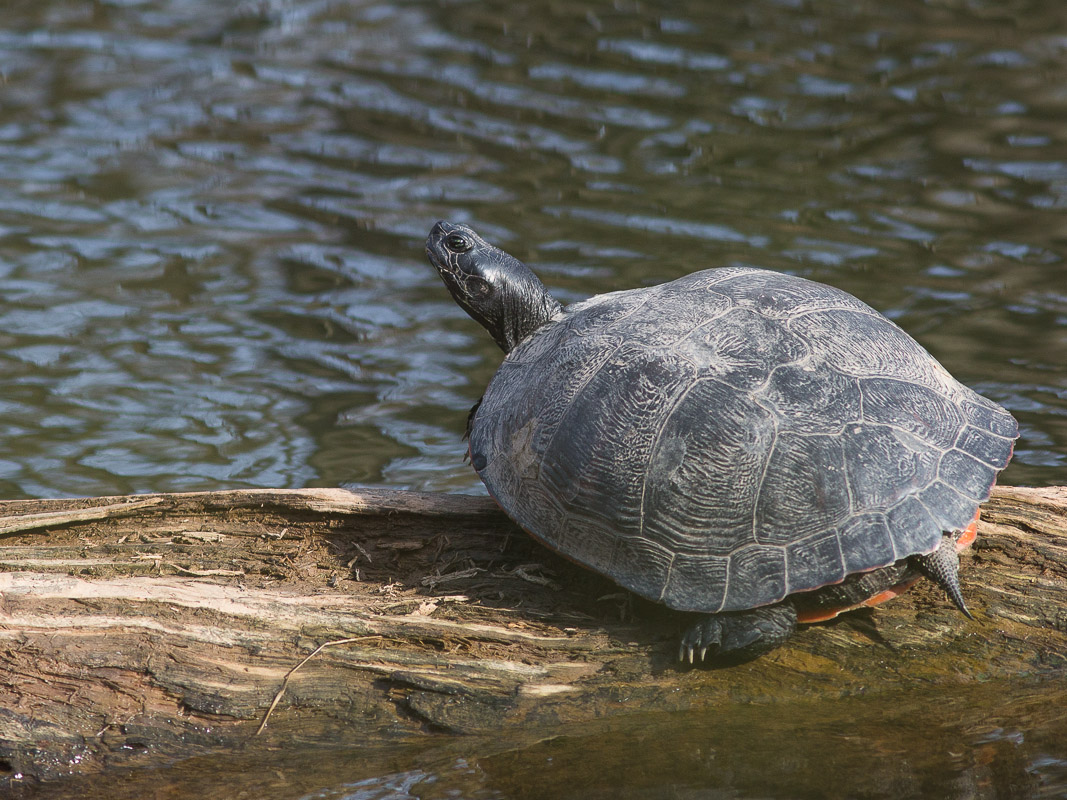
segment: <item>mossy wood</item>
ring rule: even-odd
[[[717,670],[685,670],[676,666],[677,639],[685,618],[626,595],[611,583],[552,555],[515,528],[487,498],[382,491],[260,490],[80,499],[0,502],[0,786],[161,762],[227,748],[269,747],[292,742],[397,742],[441,732],[479,733],[583,721],[634,711],[710,708],[736,702],[770,702],[1067,673],[1067,488],[1002,488],[983,507],[978,541],[962,565],[963,588],[977,621],[969,622],[933,587],[924,585],[887,605],[801,630],[784,648],[748,664]],[[265,727],[256,735],[274,700],[278,700]]]

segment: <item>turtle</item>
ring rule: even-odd
[[[843,290],[789,274],[741,264],[702,270],[662,284],[600,294],[563,308],[527,265],[483,239],[469,226],[439,221],[426,239],[426,254],[456,302],[488,332],[506,356],[467,419],[468,458],[490,494],[515,523],[548,547],[642,597],[689,615],[677,652],[682,662],[728,663],[753,659],[785,643],[797,626],[886,601],[925,576],[971,619],[958,580],[958,553],[975,539],[979,508],[1011,457],[1019,426],[1008,411],[958,381],[897,324]]]

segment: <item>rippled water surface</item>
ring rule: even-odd
[[[899,322],[962,380],[1011,409],[1023,426],[1008,484],[1066,484],[1067,476],[1067,29],[1061,0],[634,2],[345,2],[326,0],[8,0],[0,27],[0,497],[39,497],[260,486],[367,486],[479,492],[460,440],[466,414],[501,358],[496,346],[451,300],[421,252],[426,232],[437,218],[468,222],[537,269],[561,300],[667,280],[703,268],[742,261],[842,286]]]

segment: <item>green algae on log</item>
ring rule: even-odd
[[[486,498],[365,490],[262,490],[79,499],[0,502],[0,787],[8,788],[111,769],[153,766],[179,758],[241,747],[243,752],[293,742],[407,744],[436,731],[473,734],[542,729],[641,711],[719,708],[730,702],[790,703],[863,694],[1067,675],[1067,488],[998,487],[983,509],[978,541],[962,565],[963,588],[976,621],[966,621],[933,587],[921,586],[889,604],[802,629],[785,647],[751,663],[719,670],[683,670],[675,662],[680,619],[549,553],[518,530]],[[286,689],[260,736],[256,733],[284,683]],[[336,640],[292,673],[317,647]]]

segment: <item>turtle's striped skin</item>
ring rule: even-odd
[[[638,594],[676,609],[742,620],[749,609],[783,604],[784,598],[938,551],[944,537],[965,530],[1011,455],[1018,424],[1007,411],[962,385],[896,324],[845,292],[797,277],[746,267],[705,270],[665,284],[597,296],[563,309],[541,288],[529,302],[531,321],[495,337],[507,354],[470,421],[470,459],[493,497],[516,522],[545,544]],[[464,227],[438,223],[426,249],[461,305],[464,288],[484,280],[499,296],[474,300],[522,306],[532,272]],[[504,298],[493,282],[515,271],[523,278],[517,300]],[[493,332],[489,313],[463,306]],[[488,276],[466,274],[483,263],[491,266]],[[690,646],[717,646],[698,633]]]

